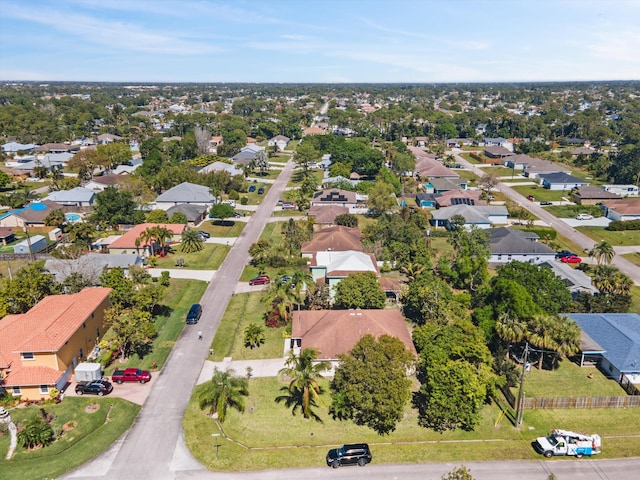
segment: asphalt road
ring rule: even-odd
[[[182,436],[182,419],[218,326],[249,257],[248,248],[258,239],[293,172],[294,163],[290,160],[264,198],[211,281],[201,300],[203,311],[199,325],[186,325],[175,345],[164,367],[156,380],[146,401],[131,429],[116,444],[93,460],[64,477],[71,478],[102,479],[107,478],[153,480],[180,478],[178,472],[207,472],[191,455],[185,445]],[[197,340],[197,330],[203,331],[204,340]]]
[[[564,236],[582,248],[588,250],[592,249],[596,242],[590,238],[548,212],[543,208],[537,204],[528,200],[525,196],[521,195],[503,182],[497,184],[497,187],[505,196],[521,205],[542,220],[551,226],[560,234]],[[640,267],[637,266],[619,255],[615,255],[611,263],[632,279],[636,285],[640,285]],[[477,175],[482,176],[486,171],[469,162],[458,154],[454,153],[457,162]],[[575,252],[579,254],[583,252]]]

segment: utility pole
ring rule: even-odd
[[[34,256],[33,252],[30,238],[26,224],[25,225],[23,228],[23,230],[26,235],[27,242],[29,251],[30,261],[33,262],[34,260]]]
[[[529,347],[528,346],[528,342],[526,342],[525,346],[522,370],[519,389],[516,407],[516,427],[518,427],[522,424],[523,410],[522,406],[523,400],[523,387],[526,368],[527,364]]]

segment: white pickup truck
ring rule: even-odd
[[[601,453],[601,437],[596,434],[589,435],[557,429],[552,431],[550,435],[546,437],[539,437],[533,443],[534,449],[548,458],[554,456],[575,456],[579,458]]]

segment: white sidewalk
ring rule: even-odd
[[[209,282],[212,280],[217,270],[200,270],[178,269],[151,268],[147,270],[152,277],[160,277],[162,272],[167,270],[170,274],[170,278],[187,279],[201,280]]]

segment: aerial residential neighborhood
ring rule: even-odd
[[[12,69],[0,66],[0,478],[215,478],[219,475],[252,475],[256,478],[323,478],[336,475],[440,479],[630,478],[640,465],[640,84],[636,78],[580,80],[585,74],[496,78],[499,66],[465,82],[455,79],[480,68],[475,59],[446,67],[455,77],[430,77],[406,44],[402,52],[351,57],[369,77],[323,77],[325,54],[315,53],[310,34],[283,33],[271,31],[273,44],[247,31],[247,48],[266,51],[287,44],[284,57],[253,57],[252,75],[304,67],[302,50],[321,59],[317,81],[215,81],[220,77],[184,79],[182,68],[146,77],[77,77],[79,70],[41,78],[17,63],[18,44],[9,39]],[[213,15],[208,1],[182,6],[194,22],[193,40],[159,36],[147,43],[157,26],[149,24],[117,50],[123,55],[136,47],[157,61],[156,48],[172,59],[223,54],[200,41],[200,17]],[[99,14],[94,6],[36,0],[58,29],[64,11],[71,25],[109,17],[119,29],[134,25],[133,11],[166,20],[165,4],[113,5]],[[221,5],[214,13],[235,25],[240,11],[247,23],[283,24],[297,31],[292,12],[271,13]],[[0,16],[27,27],[34,11],[11,0]],[[393,35],[428,41],[408,17]],[[392,32],[377,21],[364,20],[369,41]],[[451,44],[452,51],[496,52],[494,44]],[[325,37],[322,51],[334,51],[337,66],[345,52]],[[398,75],[368,70],[374,57]],[[219,60],[229,70],[248,66],[238,58]],[[400,2],[423,13],[444,8]],[[95,23],[96,33],[111,31],[108,23]],[[132,70],[146,56],[127,57]],[[59,31],[71,46],[75,33]],[[378,1],[368,7],[384,16]],[[466,15],[456,3],[450,11]]]

